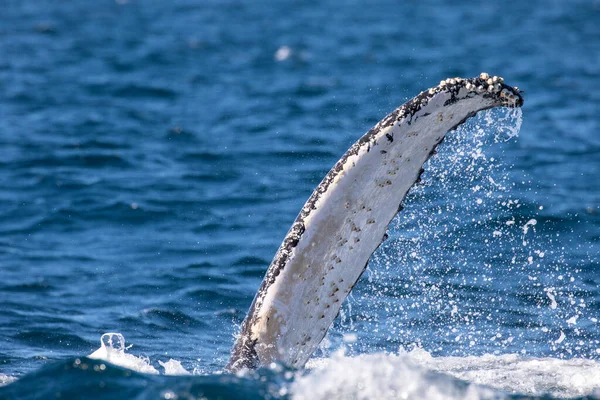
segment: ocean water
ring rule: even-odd
[[[0,20],[0,389],[0,398],[279,398],[302,399],[337,398],[600,398],[600,2],[589,0],[560,1],[452,2],[321,1],[291,2],[104,0],[98,1],[4,0]],[[422,182],[406,198],[404,211],[390,224],[390,237],[376,253],[306,371],[291,371],[280,365],[234,375],[221,373],[240,325],[275,251],[313,188],[351,144],[393,109],[445,77],[475,77],[482,71],[503,76],[506,82],[524,89],[525,105],[521,111],[495,110],[481,114],[447,137],[425,169]]]

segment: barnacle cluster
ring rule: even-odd
[[[440,89],[463,87],[470,92],[481,94],[496,94],[509,105],[516,106],[520,102],[521,98],[518,94],[521,91],[516,87],[512,88],[504,84],[504,79],[499,76],[490,76],[487,72],[482,72],[477,78],[467,79],[458,77],[442,80],[437,88],[433,88],[429,90],[429,94],[433,94]]]
[[[512,87],[504,83],[504,78],[497,76],[490,76],[487,72],[482,72],[478,77],[472,78],[464,78],[458,77],[450,78],[440,81],[439,85],[422,92],[417,96],[397,109],[377,124],[372,131],[376,132],[397,122],[399,123],[405,119],[412,121],[413,116],[430,102],[437,94],[444,93],[450,93],[452,97],[449,101],[453,102],[466,97],[475,97],[474,94],[482,96],[486,98],[494,98],[494,106],[519,107],[523,105],[523,97],[520,95],[521,91],[516,87]]]

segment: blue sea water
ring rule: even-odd
[[[342,398],[382,398],[373,387],[388,387],[399,396],[415,373],[428,386],[452,387],[458,399],[479,383],[494,388],[491,396],[600,396],[600,90],[600,1],[413,2],[351,1],[262,2],[177,0],[169,2],[145,0],[92,1],[4,0],[0,20],[0,380],[1,398],[305,398],[328,394]],[[227,361],[234,337],[276,249],[313,188],[352,143],[398,105],[446,77],[472,77],[489,71],[526,91],[519,137],[511,133],[520,120],[500,110],[484,114],[449,136],[406,201],[406,208],[390,226],[390,239],[378,250],[316,356],[313,372],[291,372],[279,366],[244,375],[218,374]],[[97,350],[104,332],[120,332],[133,347],[126,351],[162,371],[159,361],[177,360],[192,376],[149,375],[83,357]],[[538,368],[520,370],[526,382],[540,375],[541,387],[508,386],[501,373],[534,360]],[[475,363],[494,365],[497,378],[460,375],[457,371]],[[335,368],[348,365],[347,375],[363,382],[363,388],[326,386],[336,382]],[[376,372],[384,364],[400,374],[389,377]],[[360,374],[370,372],[379,379],[373,383]],[[571,376],[563,385],[556,376]]]

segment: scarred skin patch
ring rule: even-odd
[[[303,366],[321,341],[339,311],[341,304],[361,276],[371,255],[385,238],[385,232],[391,220],[402,208],[401,204],[410,187],[421,178],[423,164],[435,153],[435,149],[449,131],[453,130],[479,111],[501,106],[518,108],[524,103],[519,90],[505,84],[502,78],[482,73],[479,77],[470,79],[452,78],[441,81],[439,85],[421,93],[389,114],[354,144],[333,167],[314,191],[301,210],[276,254],[246,316],[226,370],[235,371],[244,368],[253,368],[276,361],[298,368]]]

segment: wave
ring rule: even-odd
[[[125,388],[128,396],[171,398],[187,398],[191,395],[206,398],[272,398],[297,400],[398,398],[405,399],[472,399],[575,398],[600,399],[600,362],[581,358],[566,359],[525,357],[519,354],[490,355],[458,357],[434,357],[423,348],[401,349],[395,354],[381,353],[347,356],[342,348],[329,358],[312,358],[304,370],[292,370],[275,363],[257,371],[244,370],[234,374],[227,374],[216,371],[207,374],[197,369],[188,372],[177,360],[158,361],[156,365],[148,358],[131,354],[123,336],[118,333],[107,333],[102,336],[100,348],[88,356],[50,365],[20,379],[0,391],[0,398],[7,396],[23,397],[38,389],[37,396],[54,393],[50,390],[102,398],[121,397],[125,394],[117,388]],[[14,377],[0,375],[0,386],[14,382]],[[48,388],[44,384],[49,380],[57,382]]]
[[[307,366],[311,372],[297,379],[291,387],[295,399],[356,398],[366,399],[381,398],[473,399],[506,398],[517,396],[549,396],[559,398],[570,398],[584,396],[600,399],[600,363],[586,359],[567,359],[523,357],[517,354],[491,355],[459,357],[433,357],[424,349],[416,348],[410,351],[401,350],[396,354],[379,353],[348,358],[340,352],[329,359],[312,359]]]

